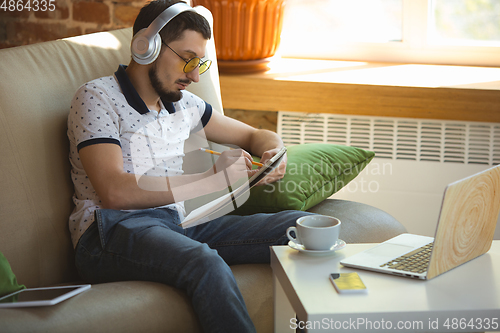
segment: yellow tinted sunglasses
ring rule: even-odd
[[[202,59],[198,57],[194,57],[188,60],[186,60],[182,57],[176,52],[168,45],[162,41],[163,44],[165,45],[180,58],[186,63],[183,68],[183,73],[188,73],[192,71],[198,67],[199,65],[199,73],[200,75],[206,72],[210,67],[212,63],[212,61],[207,59],[208,60],[202,61]]]

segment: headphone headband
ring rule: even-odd
[[[166,9],[146,28],[140,30],[134,37],[131,44],[131,51],[133,59],[139,64],[146,65],[155,61],[158,56],[161,49],[161,38],[159,34],[162,28],[178,15],[183,12],[190,11],[196,12],[196,10],[184,2],[180,2],[170,6]]]

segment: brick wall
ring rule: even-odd
[[[100,1],[84,0],[29,0],[29,7],[25,7],[28,0],[0,0],[0,48],[4,48],[41,42],[90,33],[110,30],[132,26],[135,19],[141,7],[145,4],[147,0],[104,0]]]

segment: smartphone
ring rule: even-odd
[[[367,288],[359,276],[355,271],[351,273],[334,273],[330,274],[330,278],[335,288],[339,294],[352,293],[367,293]]]

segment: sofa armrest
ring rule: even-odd
[[[392,216],[384,211],[369,205],[361,203],[344,200],[334,199],[327,199],[307,211],[324,215],[333,216],[341,220],[342,223],[339,238],[349,243],[375,243],[382,242],[403,233],[407,232],[406,228]]]

